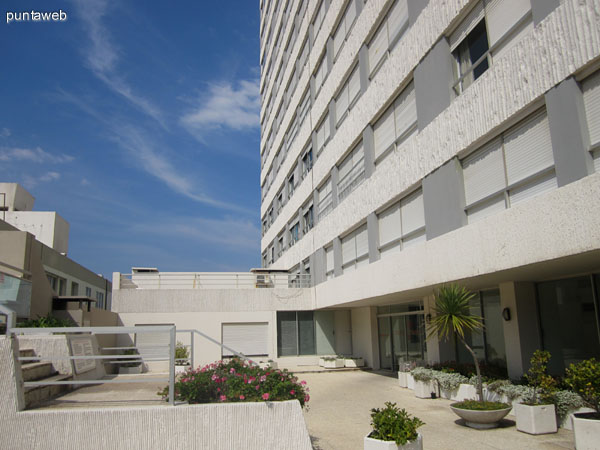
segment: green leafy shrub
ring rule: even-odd
[[[309,400],[308,388],[305,383],[286,370],[275,370],[268,368],[263,369],[236,358],[225,361],[220,361],[195,369],[190,368],[180,375],[175,383],[175,400],[193,403],[247,402],[297,400],[304,406]],[[168,386],[158,393],[164,399],[168,399]]]
[[[410,372],[413,377],[415,381],[428,382],[434,380],[435,380],[435,371],[422,367],[417,367]]]
[[[530,367],[525,377],[528,382],[529,386],[533,388],[533,395],[529,404],[552,404],[553,394],[556,390],[556,381],[546,372],[548,363],[551,357],[550,353],[548,351],[536,350],[533,354],[530,363]]]
[[[451,405],[454,407],[461,409],[482,411],[497,410],[508,408],[511,406],[507,404],[500,402],[493,402],[489,401],[481,402],[477,400],[466,400]]]
[[[575,392],[578,393],[586,404],[597,412],[600,412],[600,363],[594,357],[576,364],[571,364],[566,371],[565,383]]]
[[[189,357],[189,352],[187,347],[182,343],[178,341],[176,344],[175,353],[175,360],[176,364],[180,364],[183,365],[188,363]]]
[[[574,392],[566,390],[558,390],[553,395],[552,402],[555,406],[556,413],[560,421],[564,420],[571,412],[585,406],[585,405],[580,395]]]
[[[371,425],[373,429],[369,436],[370,438],[386,441],[393,441],[398,445],[405,445],[407,442],[416,440],[418,436],[417,428],[425,424],[419,418],[410,416],[404,409],[399,409],[395,403],[386,402],[384,409],[375,408],[371,409]]]
[[[44,317],[40,317],[36,319],[29,319],[19,323],[16,326],[20,328],[51,328],[74,327],[78,326],[74,322],[69,319],[58,318],[49,314]]]

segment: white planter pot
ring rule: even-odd
[[[517,430],[533,435],[553,433],[557,432],[557,426],[555,409],[554,405],[528,405],[519,403],[514,405],[514,409],[516,418],[516,424]]]
[[[323,364],[322,367],[327,368],[343,368],[344,366],[344,360],[342,359],[336,359],[334,360],[323,360]]]
[[[575,448],[578,450],[597,450],[600,442],[600,420],[592,418],[597,413],[577,413],[573,415],[573,426],[575,441]]]
[[[364,365],[364,359],[362,358],[353,359],[349,358],[345,358],[347,359],[344,359],[344,366],[350,368],[354,368],[363,367]]]
[[[188,365],[176,365],[175,368],[175,373],[177,374],[185,372],[190,366]]]
[[[440,389],[440,397],[443,398],[451,400],[452,399],[456,398],[456,394],[458,393],[458,388],[451,390]]]
[[[423,450],[422,436],[419,432],[417,439],[404,445],[398,445],[393,441],[383,441],[376,439],[371,438],[367,435],[364,439],[364,450]]]
[[[427,398],[431,399],[433,392],[437,397],[437,386],[435,381],[430,381],[426,382],[414,380],[414,393],[417,398]]]
[[[580,408],[573,410],[569,411],[569,412],[566,416],[562,418],[562,421],[557,425],[561,428],[563,428],[567,430],[573,430],[573,414],[580,413],[594,412],[594,410],[586,407],[582,407],[584,408]]]
[[[450,399],[459,402],[466,400],[471,399],[477,399],[477,391],[476,387],[470,384],[461,384],[456,392],[455,390],[455,395]]]
[[[414,390],[414,388],[415,382],[413,377],[412,374],[408,373],[407,374],[407,388],[413,390]]]
[[[452,411],[464,420],[466,425],[472,428],[479,429],[487,429],[499,427],[499,422],[507,415],[511,408],[507,408],[498,410],[489,410],[483,411],[462,409],[455,407],[456,403],[449,406]]]
[[[398,378],[400,387],[405,388],[409,387],[408,386],[408,380],[407,375],[409,375],[409,373],[405,372],[400,372],[399,370],[398,374]]]

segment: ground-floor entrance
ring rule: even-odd
[[[384,306],[378,307],[378,325],[380,360],[381,369],[398,370],[401,365],[422,362],[426,361],[427,357],[425,324],[423,306],[422,302],[414,302],[405,304]]]

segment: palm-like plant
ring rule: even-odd
[[[475,296],[475,294],[460,286],[453,284],[449,286],[444,286],[439,289],[435,297],[435,305],[434,309],[435,315],[431,320],[428,326],[428,338],[437,333],[440,339],[448,340],[453,333],[461,342],[473,357],[477,375],[477,391],[480,402],[483,402],[482,382],[478,359],[472,348],[468,345],[465,339],[465,333],[483,330],[484,325],[481,317],[472,314],[470,310],[470,302]]]

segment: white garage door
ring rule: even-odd
[[[222,343],[237,352],[247,356],[251,356],[268,355],[268,323],[232,323],[228,324],[224,323],[222,326]],[[233,356],[233,353],[223,348],[222,356]]]

